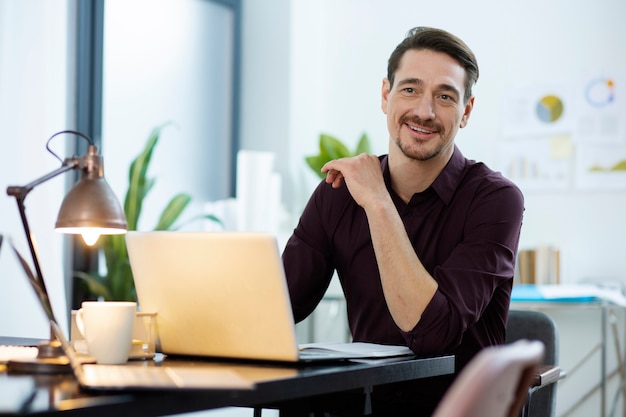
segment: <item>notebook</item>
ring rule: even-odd
[[[25,272],[50,323],[52,334],[60,342],[67,357],[72,370],[79,384],[84,388],[94,390],[123,390],[136,389],[140,390],[171,389],[252,389],[255,385],[232,370],[181,366],[174,367],[164,366],[142,366],[148,363],[137,363],[138,366],[128,365],[98,365],[93,363],[93,359],[77,353],[71,345],[59,325],[54,315],[47,291],[21,254],[9,239],[11,246]]]
[[[144,312],[157,312],[157,324],[161,350],[165,354],[286,362],[290,363],[408,355],[414,354],[405,346],[392,346],[358,343],[329,344],[328,349],[320,349],[319,345],[299,349],[296,338],[295,326],[282,261],[275,236],[267,233],[253,232],[184,232],[162,231],[144,232],[130,231],[126,236],[127,247],[136,287],[139,304]]]

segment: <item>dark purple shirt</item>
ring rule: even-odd
[[[354,341],[365,341],[388,344],[406,344],[418,355],[455,354],[458,371],[483,347],[504,343],[507,318],[523,211],[523,195],[513,183],[483,164],[465,158],[457,147],[444,169],[429,188],[413,196],[407,205],[391,189],[387,156],[380,157],[385,182],[419,259],[438,283],[439,288],[416,326],[409,332],[403,332],[395,324],[388,310],[383,293],[365,211],[352,198],[345,184],[336,190],[322,181],[312,195],[283,253],[283,258],[295,320],[300,322],[313,311],[323,296],[336,269],[346,299],[349,326]]]

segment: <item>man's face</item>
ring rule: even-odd
[[[384,79],[382,90],[382,110],[387,116],[387,124],[391,139],[406,157],[422,161],[440,157],[447,161],[453,150],[454,139],[459,128],[465,127],[473,106],[473,96],[467,103],[463,102],[465,74],[464,68],[452,58],[446,54],[429,50],[408,50],[402,58],[395,74],[394,86],[390,87],[389,80]]]

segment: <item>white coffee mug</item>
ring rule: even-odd
[[[88,354],[95,359],[98,364],[122,364],[127,361],[131,350],[133,331],[137,306],[136,302],[108,301],[86,301],[81,303],[81,307],[76,314],[76,324],[78,329],[82,334],[87,345]]]

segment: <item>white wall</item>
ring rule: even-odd
[[[10,185],[24,185],[61,166],[61,162],[46,151],[46,141],[53,133],[66,129],[67,85],[67,1],[30,0],[26,1],[0,1],[0,145],[0,188],[2,192],[0,199],[0,233],[12,236],[14,243],[30,261],[30,256],[15,199],[6,195],[5,189]],[[63,174],[35,188],[25,200],[27,216],[39,250],[41,266],[58,320],[65,324],[67,318],[63,279],[63,236],[53,231],[54,225],[64,193],[65,179]],[[43,312],[37,302],[24,274],[9,246],[5,244],[0,252],[0,336],[49,337],[49,328]],[[60,136],[53,140],[51,147],[62,158],[66,157],[65,149],[72,137]]]
[[[469,2],[458,0],[438,3],[409,0],[342,0],[288,1],[245,2],[244,67],[242,143],[247,149],[265,149],[273,147],[279,151],[279,170],[284,174],[285,204],[291,211],[293,224],[317,181],[302,161],[305,155],[317,153],[318,134],[324,132],[334,134],[352,146],[363,131],[371,135],[376,153],[386,152],[388,138],[384,116],[380,108],[380,87],[389,54],[410,28],[419,25],[441,27],[459,35],[472,47],[478,57],[481,73],[475,92],[477,96],[469,126],[460,133],[457,143],[468,158],[484,161],[499,170],[498,147],[502,140],[504,110],[512,105],[507,93],[511,87],[559,84],[589,74],[610,74],[620,80],[626,80],[626,56],[618,51],[626,50],[626,32],[623,28],[626,4],[618,0],[582,1],[567,0],[512,2],[481,0]],[[573,283],[583,279],[618,279],[626,282],[626,271],[621,258],[626,226],[623,213],[626,202],[626,186],[614,191],[582,190],[573,186],[557,190],[525,190],[526,212],[520,246],[525,247],[546,244],[556,245],[562,252],[562,280]]]

